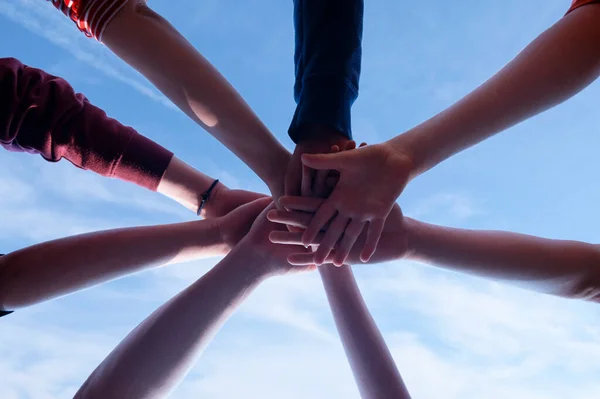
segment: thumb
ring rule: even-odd
[[[303,154],[301,159],[303,164],[313,169],[320,170],[330,170],[334,169],[339,171],[345,164],[347,160],[348,156],[346,152],[340,152],[342,153],[320,154]]]
[[[262,212],[272,203],[272,199],[269,197],[263,197],[250,202],[243,205],[238,208],[241,212],[244,212],[247,217],[254,219]]]

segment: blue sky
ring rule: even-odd
[[[364,295],[414,398],[596,398],[599,391],[600,322],[594,305],[563,300],[405,262],[354,268]],[[550,237],[598,242],[600,187],[597,181],[600,115],[597,111],[600,86],[596,83],[567,103],[455,157],[414,181],[399,201],[406,214],[430,222],[468,228],[504,229]],[[355,139],[375,143],[397,135],[454,102],[494,73],[539,33],[561,17],[570,2],[566,0],[395,1],[367,0],[365,5],[364,54],[360,96],[353,109]],[[263,285],[229,321],[172,397],[235,398],[358,398],[358,394],[336,333],[317,274],[272,280]],[[0,397],[4,399],[49,399],[70,397],[93,369],[128,332],[158,306],[201,275],[219,260],[213,259],[146,272],[18,312],[0,322]],[[141,77],[98,44],[80,34],[70,22],[43,0],[3,0],[0,4],[0,57],[10,56],[63,77],[113,117],[168,147],[188,163],[234,187],[265,191],[264,185],[236,158],[172,106]],[[194,216],[167,199],[122,182],[104,179],[72,167],[66,161],[51,165],[35,155],[0,153],[0,252],[8,252],[40,241],[100,229],[191,220]],[[293,110],[293,53],[292,2],[215,0],[170,2],[155,0],[149,4],[172,22],[235,86],[272,131],[291,149],[286,132]]]

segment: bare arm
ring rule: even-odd
[[[256,267],[261,266],[259,258],[250,258],[245,254],[235,250],[214,268],[193,284],[154,312],[128,335],[109,355],[91,375],[77,393],[75,398],[112,398],[116,399],[139,398],[165,398],[187,373],[200,352],[204,349],[227,319],[259,283],[263,277]]]
[[[197,212],[202,200],[202,196],[208,192],[215,179],[193,168],[178,158],[173,156],[160,181],[157,188],[158,192],[176,201],[193,212]],[[206,218],[213,218],[223,216],[240,206],[266,196],[264,194],[238,189],[230,189],[221,182],[218,182],[211,191],[199,215]]]
[[[273,191],[283,190],[283,172],[281,165],[288,164],[290,155],[259,119],[244,100],[218,71],[165,19],[146,6],[144,2],[131,0],[106,27],[101,39],[114,53],[146,77],[184,112],[239,157],[258,174]]]
[[[508,232],[458,229],[433,225],[403,217],[397,205],[387,219],[380,243],[372,259],[372,263],[407,258],[430,264],[434,266],[469,274],[516,283],[538,291],[554,295],[600,301],[600,246],[581,242],[549,239]],[[269,215],[270,220],[305,228],[312,218],[311,212],[318,208],[319,200],[304,201],[301,205],[297,200],[282,198],[282,206],[289,209],[303,210],[305,212],[272,211]],[[271,233],[271,240],[278,243],[295,245],[302,244],[302,233],[280,231]],[[296,253],[287,258],[293,264],[303,265],[314,262],[313,253]],[[350,264],[359,262],[359,249],[353,248],[347,260]],[[317,244],[323,240],[323,233],[317,237]],[[363,234],[356,243],[361,244],[365,238]],[[331,262],[336,254],[329,256],[326,262]]]
[[[336,267],[332,265],[326,265],[319,268],[323,283],[338,331],[362,398],[374,399],[379,398],[394,398],[401,399],[410,397],[387,346],[365,303],[349,266]]]
[[[225,254],[247,232],[255,218],[269,202],[260,200],[239,208],[223,218],[167,225],[127,228],[87,234],[60,239],[36,245],[16,251],[0,258],[0,309],[11,310],[28,306],[143,270],[181,261]]]
[[[594,81],[600,75],[600,4],[591,4],[575,10],[563,18],[533,41],[514,59],[489,80],[449,108],[420,125],[388,142],[394,148],[412,158],[414,165],[413,176],[429,169],[456,153],[469,147],[528,118],[546,110],[570,98]]]
[[[600,302],[600,247],[583,242],[549,239],[508,232],[468,230],[436,226],[406,218],[405,222],[408,241],[408,253],[410,258],[440,267],[474,275],[524,284],[529,288],[542,292],[555,295]]]
[[[226,320],[258,284],[268,277],[303,271],[311,268],[296,268],[288,265],[285,259],[290,250],[270,243],[268,237],[269,232],[277,226],[268,222],[266,218],[267,209],[258,217],[245,237],[218,265],[195,283],[161,307],[129,334],[92,374],[77,393],[76,398],[101,398],[128,399],[164,398],[183,378],[199,354],[203,350]]]

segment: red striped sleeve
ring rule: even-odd
[[[572,3],[572,4],[567,13],[567,14],[580,7],[586,5],[595,3],[599,3],[600,5],[600,0],[573,0]]]
[[[59,10],[68,17],[76,24],[77,28],[87,36],[92,37],[99,41],[102,41],[102,35],[107,26],[123,7],[127,4],[128,0],[48,0]]]

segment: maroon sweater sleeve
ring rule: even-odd
[[[173,155],[173,154],[161,146],[136,132],[133,128],[125,126],[115,120],[108,117],[105,112],[89,103],[85,96],[76,93],[66,80],[48,74],[41,70],[29,67],[14,58],[0,58],[0,144],[9,151],[18,151],[41,154],[46,160],[55,162],[65,158],[79,168],[93,171],[103,176],[119,178],[155,191]]]

